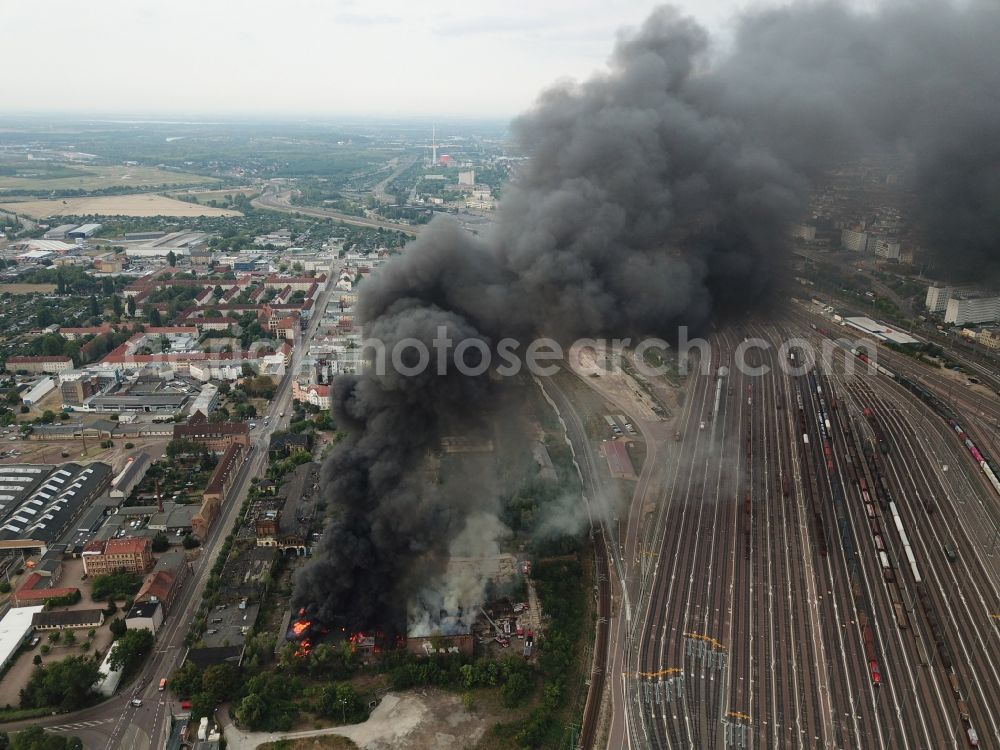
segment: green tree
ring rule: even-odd
[[[84,706],[93,694],[93,688],[100,675],[97,663],[91,658],[84,656],[72,656],[60,661],[51,663],[38,668],[32,674],[28,682],[20,692],[20,703],[23,708],[34,708],[51,707],[64,711],[75,710]]]
[[[134,317],[136,313],[136,304],[133,296],[128,296],[126,303],[126,311],[130,317]]]
[[[201,689],[202,681],[202,677],[201,670],[192,662],[186,660],[183,664],[174,671],[169,680],[169,686],[173,693],[179,697],[185,698],[189,697]]]
[[[155,307],[151,306],[148,311],[148,320],[151,327],[158,327],[162,325],[161,316],[159,310]]]
[[[239,691],[240,683],[239,672],[236,667],[230,664],[217,664],[207,667],[202,675],[201,682],[202,692],[207,694],[213,706],[229,700]]]
[[[115,318],[120,318],[122,314],[122,304],[121,299],[117,294],[111,295],[112,306],[112,310]]]
[[[130,629],[117,639],[112,647],[110,658],[108,664],[113,669],[127,671],[134,665],[140,662],[152,648],[154,641],[154,636],[149,629],[143,628],[138,630]]]
[[[173,250],[170,250],[166,257],[168,263],[171,268],[176,267],[177,256]]]
[[[166,551],[169,547],[169,538],[162,532],[158,532],[153,538],[151,542],[151,548],[154,553],[161,553]]]
[[[100,317],[101,313],[101,309],[96,296],[97,295],[91,294],[88,300],[89,312],[91,317],[96,318]]]
[[[56,282],[57,290],[56,290],[59,295],[62,295],[66,293],[66,284],[62,269],[59,269],[56,274]]]
[[[195,537],[190,534],[186,534],[182,540],[182,545],[184,549],[188,550],[197,548],[200,544],[199,540]]]
[[[46,750],[82,750],[82,743],[77,737],[71,736],[67,737],[57,734],[45,732],[41,727],[30,727],[30,728],[17,733],[8,738],[5,734],[2,739],[7,740],[9,744],[0,741],[0,750]]]
[[[142,585],[142,578],[137,574],[122,569],[113,573],[98,575],[91,579],[91,598],[95,601],[101,601],[109,599],[116,600],[123,599],[136,593]]]
[[[346,723],[357,723],[363,721],[368,717],[366,707],[349,683],[330,684],[322,690],[319,701],[320,712],[323,716]]]
[[[127,632],[127,627],[123,618],[116,618],[110,622],[109,629],[115,639],[120,638]]]

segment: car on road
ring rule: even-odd
[[[143,703],[141,699],[137,698],[133,698],[130,702],[133,707],[139,707],[143,705]]]

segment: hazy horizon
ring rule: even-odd
[[[362,3],[346,0],[325,3],[297,0],[279,9],[255,0],[236,7],[207,6],[188,0],[159,4],[107,0],[98,7],[53,0],[5,8],[5,26],[14,31],[4,46],[9,60],[25,60],[24,71],[5,80],[5,116],[65,116],[79,119],[204,120],[260,119],[305,120],[348,118],[444,118],[505,121],[531,106],[541,91],[559,80],[583,80],[602,69],[620,30],[638,25],[659,2],[627,0],[612,7],[598,1],[535,3],[519,1],[500,12],[439,0],[414,6],[396,0]],[[736,10],[761,3],[737,0],[676,0],[672,4],[711,27],[723,27]]]

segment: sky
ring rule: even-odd
[[[7,114],[57,112],[130,115],[421,116],[510,117],[528,108],[542,89],[560,79],[582,80],[603,67],[621,28],[638,26],[656,4],[647,0],[511,0],[501,3],[474,3],[467,0],[193,0],[35,0],[5,3],[0,41],[5,67],[3,98]],[[676,0],[673,4],[724,35],[728,21],[739,8],[762,0]]]

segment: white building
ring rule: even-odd
[[[191,406],[190,413],[193,414],[198,411],[200,411],[207,416],[217,407],[219,400],[219,391],[218,387],[207,382],[203,387]]]
[[[868,233],[864,231],[859,231],[848,229],[843,229],[841,235],[841,243],[844,248],[852,252],[863,252],[867,249],[868,237]]]
[[[164,617],[163,608],[160,601],[154,600],[134,603],[125,618],[125,622],[127,630],[137,630],[146,629],[155,634],[163,623]]]
[[[811,241],[815,240],[816,234],[816,227],[804,224],[793,224],[790,229],[790,233],[791,237],[807,241]]]
[[[931,313],[942,313],[946,310],[948,302],[954,289],[953,287],[944,287],[930,286],[927,290],[925,301],[925,305]]]
[[[109,648],[107,653],[99,669],[102,676],[97,683],[97,691],[101,696],[109,697],[113,695],[120,681],[122,674],[120,669],[116,670],[111,668],[110,663],[113,648]]]
[[[948,300],[944,318],[946,323],[957,325],[976,324],[996,321],[1000,320],[1000,297],[995,296],[989,297],[955,296]]]
[[[54,390],[56,386],[52,377],[43,377],[21,398],[24,404],[30,406],[37,403]]]
[[[869,247],[873,252],[875,257],[888,260],[898,260],[900,255],[900,244],[898,240],[888,238],[874,237],[869,239]]]
[[[461,185],[471,186],[475,185],[475,170],[469,170],[471,171],[459,172],[458,177],[458,184]]]

